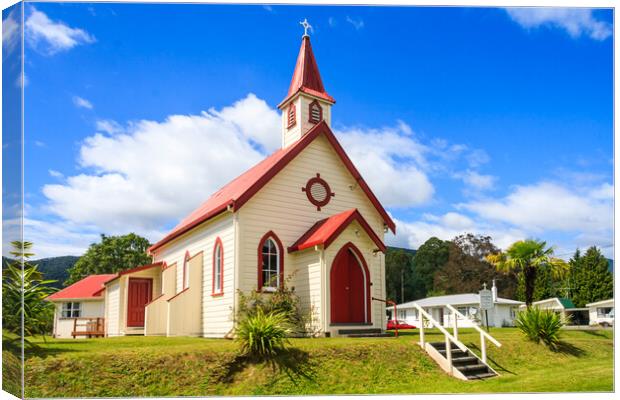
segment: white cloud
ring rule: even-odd
[[[37,140],[34,141],[35,146],[40,147],[46,147],[46,144],[44,142]]]
[[[79,227],[67,221],[55,221],[51,222],[28,218],[24,218],[24,239],[33,242],[33,248],[36,258],[52,257],[70,255],[81,256],[91,243],[99,242],[99,234],[96,229],[91,228]]]
[[[19,42],[20,34],[20,26],[18,8],[14,8],[2,22],[2,46],[5,51],[11,52]]]
[[[250,143],[255,140],[263,147],[274,148],[273,139],[265,137],[267,131],[279,141],[280,120],[277,113],[252,94],[230,106],[218,111],[214,110],[197,115],[174,115],[161,122],[143,120],[131,124],[113,135],[94,134],[86,139],[80,149],[79,166],[88,172],[66,178],[65,183],[44,185],[43,192],[49,201],[47,210],[71,223],[93,225],[107,233],[125,233],[129,231],[152,235],[150,239],[158,239],[163,232],[159,231],[172,221],[176,221],[201,203],[220,187],[263,158],[264,154]]]
[[[611,36],[613,32],[611,24],[604,21],[599,20],[594,17],[592,9],[578,8],[570,8],[548,7],[534,8],[525,7],[521,8],[511,8],[505,9],[512,19],[526,29],[538,28],[542,26],[549,26],[564,29],[571,37],[575,38],[585,35],[596,40],[604,40]]]
[[[496,179],[497,178],[491,175],[483,175],[476,171],[471,170],[467,170],[464,172],[455,174],[456,177],[462,179],[463,181],[469,188],[477,191],[488,190],[493,188]]]
[[[96,123],[96,127],[97,131],[107,133],[111,135],[116,134],[122,132],[122,126],[117,122],[113,120],[97,120]]]
[[[83,30],[78,28],[71,28],[61,21],[52,21],[47,15],[33,7],[29,6],[30,13],[25,23],[25,37],[28,44],[44,54],[51,55],[68,50],[80,44],[87,44],[96,42],[94,36]]]
[[[209,108],[209,113],[236,126],[245,136],[254,142],[264,147],[267,152],[272,152],[281,146],[280,123],[281,125],[280,116],[277,111],[273,110],[269,106],[264,100],[257,98],[254,94],[250,93],[247,97],[234,103],[232,106],[224,107],[220,112]]]
[[[335,27],[337,24],[337,20],[333,17],[329,17],[328,19],[328,23],[330,27]]]
[[[61,179],[65,177],[64,176],[61,172],[51,169],[48,170],[49,175],[55,178]]]
[[[613,224],[613,192],[609,190],[610,185],[606,183],[598,187],[584,188],[566,187],[556,183],[542,182],[537,184],[525,186],[516,186],[512,192],[503,198],[483,200],[460,204],[459,208],[471,211],[487,220],[505,222],[534,233],[552,230],[563,231],[596,232],[611,232]]]
[[[365,24],[363,19],[361,18],[353,18],[349,16],[347,16],[346,19],[346,21],[352,25],[356,30],[360,30],[360,29],[364,28]]]
[[[486,224],[483,222],[477,221],[463,214],[454,212],[449,212],[441,215],[424,214],[421,220],[415,221],[410,221],[396,220],[397,232],[395,236],[390,234],[386,238],[386,242],[390,245],[417,249],[431,237],[436,237],[442,240],[450,240],[457,236],[462,234],[471,233],[492,236],[494,244],[501,248],[505,248],[515,241],[528,237],[523,231],[513,228],[503,228]]]
[[[80,108],[93,109],[93,106],[91,102],[83,98],[78,96],[74,96],[72,100],[75,106]]]
[[[430,165],[425,155],[431,150],[413,138],[411,128],[401,121],[397,126],[378,129],[346,128],[335,132],[362,175],[386,207],[410,207],[429,202],[434,192],[434,188],[424,170]]]

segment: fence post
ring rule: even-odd
[[[455,311],[452,312],[453,322],[453,335],[458,341],[458,330],[457,321],[458,317]]]
[[[453,374],[452,369],[452,359],[451,342],[448,336],[445,336],[446,357],[448,363],[449,369],[449,374],[451,375]]]
[[[486,365],[487,361],[486,348],[486,343],[484,334],[481,331],[480,335],[481,345],[481,355],[482,360]]]
[[[424,322],[424,317],[422,313],[421,313],[419,309],[418,311],[420,318],[419,317],[420,325],[420,342],[422,347],[424,348],[425,346],[425,341]]]

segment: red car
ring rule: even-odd
[[[387,330],[393,330],[397,328],[400,329],[416,329],[416,327],[410,324],[409,324],[402,320],[389,320],[387,324]]]

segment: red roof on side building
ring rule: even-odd
[[[345,152],[333,133],[329,128],[325,121],[321,121],[296,142],[288,147],[277,151],[232,181],[212,195],[207,201],[181,221],[169,234],[149,248],[149,252],[153,251],[179,236],[211,218],[227,210],[236,211],[267,183],[316,138],[323,134],[339,156],[346,167],[351,173],[390,229],[395,233],[395,224],[362,177]]]
[[[313,96],[318,97],[334,104],[336,99],[327,94],[323,85],[316,60],[313,53],[309,36],[303,36],[302,42],[291,82],[286,98],[280,103],[279,108],[283,105],[299,91],[306,93]]]
[[[47,297],[46,300],[80,299],[95,298],[101,297],[104,287],[104,283],[116,276],[116,274],[100,274],[98,275],[91,275]]]
[[[337,214],[317,222],[292,245],[288,249],[289,252],[293,252],[311,248],[318,245],[323,245],[326,249],[351,222],[357,221],[381,251],[385,253],[385,246],[379,237],[373,230],[357,209],[352,209],[347,211]]]

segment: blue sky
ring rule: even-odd
[[[311,40],[326,89],[338,101],[333,109],[332,128],[397,222],[398,236],[388,238],[388,243],[415,248],[433,234],[447,240],[464,231],[491,235],[501,247],[524,237],[537,237],[557,246],[557,254],[564,255],[579,247],[598,245],[608,255],[613,254],[613,72],[612,11],[604,10],[456,8],[67,4],[32,3],[26,7],[25,81],[26,236],[33,240],[40,255],[78,254],[101,233],[115,234],[135,231],[155,240],[224,183],[276,148],[280,139],[276,106],[287,91],[303,31],[297,22],[306,17],[313,26]],[[228,166],[217,170],[215,160]],[[222,146],[236,151],[221,153]]]

